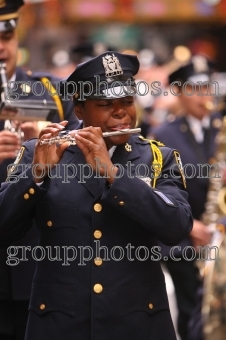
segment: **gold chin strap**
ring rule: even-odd
[[[152,168],[154,171],[154,175],[152,187],[155,188],[156,186],[156,182],[158,178],[161,174],[162,169],[163,165],[163,159],[162,154],[158,146],[164,146],[164,144],[156,141],[154,140],[150,140],[146,139],[142,136],[139,136],[140,139],[148,141],[150,144],[153,156]]]
[[[51,83],[48,78],[44,77],[43,77],[40,79],[43,84],[49,91],[52,95],[53,100],[54,100],[58,110],[60,121],[63,121],[64,119],[64,112],[62,104],[58,94],[57,93],[57,92]]]

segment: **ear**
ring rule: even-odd
[[[82,108],[80,104],[77,104],[75,107],[75,113],[78,118],[78,119],[82,120],[82,111],[81,113],[82,109]]]

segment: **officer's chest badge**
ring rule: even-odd
[[[127,152],[131,152],[132,150],[132,146],[130,144],[126,143],[125,145],[125,149]]]
[[[107,54],[106,56],[102,58],[104,69],[105,67],[105,75],[107,78],[110,77],[119,75],[123,74],[123,72],[118,58],[113,54],[111,55]]]

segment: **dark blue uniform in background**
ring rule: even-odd
[[[220,119],[217,114],[211,117],[210,127],[205,134],[203,143],[197,143],[185,116],[177,118],[172,122],[168,122],[153,131],[154,138],[173,148],[178,148],[184,168],[187,184],[188,200],[191,207],[194,219],[200,220],[205,209],[205,205],[209,184],[208,178],[205,178],[206,174],[205,167],[202,174],[200,174],[201,165],[209,162],[214,157],[215,147],[215,138],[218,131],[214,123],[215,119]],[[201,283],[198,270],[195,265],[195,261],[187,261],[183,259],[182,252],[186,246],[192,246],[191,240],[188,235],[178,246],[181,247],[181,250],[176,249],[174,253],[176,257],[182,259],[179,261],[174,261],[170,260],[165,263],[172,277],[175,287],[175,292],[177,297],[179,312],[179,317],[178,321],[180,333],[184,334],[185,339],[187,333],[186,329],[189,318],[196,305],[196,291]],[[168,255],[170,248],[160,243],[163,255]],[[188,259],[192,257],[192,252],[186,251]],[[203,177],[198,179],[198,176]]]
[[[6,264],[7,252],[6,248],[0,250],[0,334],[5,332],[9,334],[9,336],[16,332],[15,339],[23,339],[25,327],[25,323],[27,312],[31,289],[31,284],[35,268],[35,263],[29,256],[29,261],[21,262],[22,265],[13,267]],[[67,129],[76,129],[79,122],[74,113],[73,105],[72,101],[64,101],[59,99],[59,96],[58,99],[60,104],[58,112],[47,118],[52,120],[54,122],[59,122],[63,120],[68,120]],[[31,82],[31,85],[40,81],[42,77],[47,77],[54,87],[59,80],[51,75],[44,73],[38,73],[26,72],[20,68],[16,68],[16,81]],[[54,101],[53,97],[49,94],[46,88],[44,95],[37,97],[30,91],[27,96],[22,96],[22,91],[21,84],[19,84],[18,89],[12,92],[12,97],[17,93],[21,95],[20,99],[25,100],[41,100],[45,99],[49,101]],[[37,243],[35,228],[31,228],[25,237],[13,244],[16,245],[27,245],[34,247]],[[7,176],[7,166],[15,161],[12,159],[4,160],[0,165],[0,183],[5,181]],[[17,313],[18,323],[17,327],[15,331],[13,325],[14,321],[14,311]],[[4,130],[4,121],[0,121],[0,130]],[[41,92],[41,85],[37,85],[36,90]],[[21,305],[17,312],[15,310],[15,306]],[[9,202],[8,210],[11,206],[11,203]],[[10,199],[14,200],[14,196]]]

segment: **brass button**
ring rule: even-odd
[[[48,221],[47,224],[48,227],[52,227],[53,224],[52,221]]]
[[[94,233],[94,237],[97,239],[100,239],[102,236],[102,232],[100,230],[96,230]]]
[[[29,199],[29,194],[27,193],[24,194],[24,198],[25,200]]]
[[[100,212],[102,209],[102,205],[98,203],[97,202],[94,206],[94,210],[97,212]]]
[[[125,204],[122,200],[121,202],[120,200],[119,205],[123,206]]]
[[[149,303],[148,307],[150,308],[148,309],[153,309],[154,307],[152,303]]]
[[[41,304],[39,308],[41,309],[39,310],[44,310],[46,308],[45,304]]]
[[[95,284],[93,288],[94,292],[98,294],[102,293],[103,289],[103,286],[100,284]]]
[[[99,257],[98,257],[94,259],[94,262],[96,266],[101,266],[103,262],[103,260]]]
[[[30,194],[34,194],[35,192],[36,191],[32,188],[30,188],[29,191]]]

